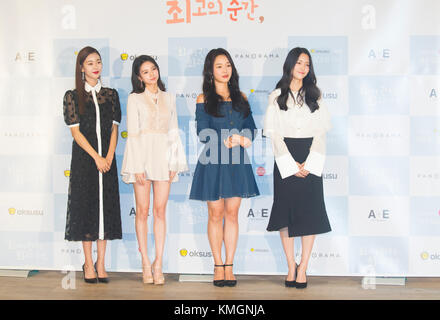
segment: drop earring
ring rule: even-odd
[[[82,80],[85,81],[85,73],[83,72],[81,73],[82,77]]]

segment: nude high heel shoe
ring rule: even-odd
[[[152,266],[150,265],[143,265],[142,268],[143,283],[146,284],[151,284],[154,282],[153,279],[152,270]]]
[[[162,271],[162,267],[158,266],[157,267],[153,265],[153,281],[155,285],[162,285],[165,283],[165,279],[163,274]]]

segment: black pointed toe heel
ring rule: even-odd
[[[296,288],[299,289],[303,289],[307,288],[307,281],[303,283],[297,282],[296,283]],[[307,274],[306,272],[306,276],[307,278]]]
[[[237,282],[237,280],[223,280],[225,281],[224,285],[229,287],[233,287],[236,286]],[[227,264],[223,265],[226,267],[228,266],[232,267],[234,265],[232,264]]]
[[[103,283],[109,283],[109,281],[108,277],[104,277],[100,278],[98,275],[97,280],[98,282]],[[96,273],[98,274],[97,268],[96,266],[96,262],[94,265]]]
[[[221,280],[213,280],[213,285],[219,287],[224,287],[225,284],[225,280],[223,279]],[[214,267],[224,267],[224,265],[214,265]]]
[[[285,280],[285,287],[287,287],[291,288],[296,287],[297,284],[296,279],[296,273],[298,266],[295,262],[295,280],[291,281]]]
[[[82,267],[83,273],[83,277],[85,282],[87,283],[94,284],[98,282],[97,278],[86,278],[85,275],[85,265],[84,263]]]

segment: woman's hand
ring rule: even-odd
[[[169,171],[169,182],[171,183],[173,180],[177,172],[175,171]]]
[[[231,137],[232,142],[240,145],[244,148],[247,148],[251,146],[252,145],[252,141],[248,138],[237,134],[233,134]]]
[[[98,155],[95,159],[95,163],[99,172],[104,173],[108,171],[109,171],[110,167],[108,164],[106,159]]]
[[[105,159],[109,167],[109,171],[110,170],[113,160],[113,155],[108,154]]]
[[[243,148],[247,148],[252,145],[252,141],[249,139],[243,136],[237,134],[233,134],[227,138],[224,142],[227,148],[230,148],[235,147],[239,145],[243,147]]]
[[[299,172],[298,172],[294,175],[297,177],[301,178],[305,178],[305,177],[301,171]]]
[[[297,165],[300,170],[300,171],[295,174],[295,176],[300,178],[304,178],[306,177],[303,167],[304,167],[304,163],[302,164],[301,164],[297,162],[296,163]]]
[[[308,176],[310,172],[304,169],[301,170],[303,171],[301,171],[304,177],[304,178]]]
[[[139,173],[135,174],[136,183],[138,183],[142,185],[145,185],[146,184],[145,173],[140,173],[138,174]]]
[[[301,164],[297,162],[298,167],[300,168],[300,172],[299,172],[303,178],[307,177],[310,172],[305,169],[304,170],[305,162]]]
[[[239,145],[239,143],[235,142],[233,142],[232,137],[233,136],[229,136],[228,138],[223,141],[226,147],[228,148],[232,148]]]

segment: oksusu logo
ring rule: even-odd
[[[204,252],[204,251],[193,250],[189,251],[186,249],[184,248],[179,250],[179,254],[183,257],[188,257],[186,256],[193,257],[210,258],[212,257],[212,253],[208,251]]]
[[[136,54],[130,54],[124,51],[120,55],[120,59],[123,61],[133,61],[139,56]],[[149,54],[153,59],[157,61],[158,60],[158,56],[150,54]]]

